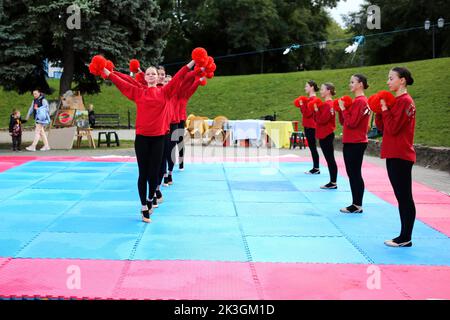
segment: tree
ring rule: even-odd
[[[168,37],[168,44],[165,52],[166,62],[179,61],[195,46],[203,46],[214,56],[230,55],[225,59],[219,59],[219,66],[218,73],[223,74],[238,74],[294,70],[299,61],[306,61],[310,65],[316,67],[319,63],[313,48],[303,48],[286,57],[281,54],[283,50],[279,50],[275,52],[258,52],[270,48],[281,48],[297,42],[303,43],[326,39],[326,27],[330,20],[327,14],[323,9],[325,5],[332,7],[336,5],[336,0],[311,1],[305,0],[169,0],[158,0],[165,18],[172,19],[173,31]],[[251,54],[240,55],[246,52]]]
[[[169,31],[171,21],[159,19],[160,10],[156,1],[148,0],[25,0],[17,2],[12,0],[0,0],[0,37],[3,47],[0,53],[0,85],[9,90],[16,90],[23,93],[39,86],[45,91],[49,90],[43,71],[43,62],[46,58],[55,63],[60,63],[64,70],[60,83],[60,95],[71,89],[73,81],[77,85],[74,89],[89,93],[100,92],[99,80],[89,74],[87,65],[94,54],[103,54],[117,65],[125,67],[131,58],[139,58],[143,65],[160,63],[165,45],[164,37]],[[70,15],[66,11],[71,4],[77,4],[81,10],[81,29],[69,29],[66,23]]]
[[[352,31],[357,34],[363,34],[367,35],[364,47],[364,54],[367,59],[367,64],[381,64],[415,60],[428,59],[432,57],[432,38],[431,31],[425,31],[423,27],[425,20],[429,19],[432,24],[436,24],[438,19],[442,17],[446,18],[447,23],[450,17],[444,14],[450,12],[450,2],[446,0],[398,0],[394,2],[387,0],[366,0],[362,7],[358,12],[347,17],[347,20]],[[362,16],[362,23],[365,23],[367,15],[367,7],[370,5],[376,5],[380,7],[381,11],[381,30],[370,30],[365,28],[361,30],[364,25],[355,25],[350,23],[356,15]],[[447,25],[444,29],[438,31],[436,35],[436,57],[450,55],[450,29]],[[413,30],[388,34],[381,36],[369,36],[373,34],[391,31],[411,28],[412,27],[420,27]]]

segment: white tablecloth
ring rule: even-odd
[[[230,140],[234,142],[237,140],[247,140],[245,139],[261,141],[261,133],[264,126],[264,120],[232,120],[228,122],[228,128],[225,128],[231,133]]]

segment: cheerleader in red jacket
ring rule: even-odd
[[[316,123],[314,117],[314,110],[308,107],[308,104],[306,104],[301,101],[299,101],[300,110],[302,114],[302,123],[306,137],[313,161],[313,168],[305,173],[308,174],[320,174],[319,157],[316,145]],[[309,98],[308,103],[312,101],[316,97],[316,93],[319,89],[315,81],[311,80],[305,84],[305,91]]]
[[[319,139],[319,143],[327,163],[330,176],[330,182],[325,185],[321,186],[321,189],[337,189],[337,176],[338,170],[334,155],[334,145],[333,145],[335,136],[334,133],[336,126],[335,113],[332,96],[336,94],[334,85],[331,83],[322,84],[320,92],[321,96],[325,101],[322,105],[314,104],[316,128],[316,138]]]
[[[354,74],[350,80],[350,91],[356,96],[350,107],[345,108],[343,100],[339,98],[339,120],[343,128],[343,155],[352,193],[352,204],[349,206],[340,210],[342,213],[363,213],[362,204],[365,186],[361,171],[364,153],[367,147],[368,139],[367,134],[370,116],[370,111],[367,99],[363,91],[369,87],[367,79],[363,74]]]
[[[137,107],[135,149],[139,170],[138,187],[139,195],[142,207],[141,212],[143,221],[147,223],[151,222],[150,215],[153,211],[152,205],[152,201],[147,201],[147,181],[149,181],[150,189],[148,194],[151,195],[155,194],[159,172],[161,165],[163,154],[164,140],[165,136],[169,130],[168,111],[169,104],[167,103],[176,91],[178,85],[194,65],[194,61],[191,61],[188,65],[184,66],[167,85],[161,88],[157,87],[158,77],[157,69],[153,67],[148,68],[145,73],[145,79],[147,83],[147,87],[140,85],[135,85],[130,82],[125,80],[113,70],[112,72],[105,68],[103,72],[127,98],[135,102]]]
[[[392,247],[412,247],[412,233],[415,220],[416,212],[415,206],[412,194],[412,167],[416,160],[416,155],[413,143],[414,137],[416,108],[413,100],[407,91],[407,86],[414,83],[413,77],[408,69],[400,67],[396,67],[390,70],[387,83],[390,91],[395,92],[395,104],[389,109],[384,100],[381,100],[381,113],[377,114],[376,119],[376,124],[379,130],[383,131],[383,136],[381,150],[381,157],[386,159],[387,172],[398,203],[401,222],[401,231],[399,236],[391,240],[385,241],[386,245]]]

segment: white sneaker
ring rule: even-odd
[[[27,151],[35,152],[36,150],[36,148],[31,146],[27,147],[26,148]]]
[[[49,147],[45,147],[45,146],[41,148],[40,151],[48,151],[52,149]]]

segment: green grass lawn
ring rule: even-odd
[[[336,85],[338,95],[349,95],[348,84],[350,76],[355,73],[363,73],[368,77],[370,87],[365,94],[370,95],[382,89],[387,89],[386,81],[388,73],[391,67],[399,65],[409,67],[415,79],[415,84],[408,89],[416,103],[417,111],[416,134],[415,142],[426,145],[450,147],[450,58],[437,59],[411,62],[399,64],[372,66],[368,67],[333,70],[312,71],[275,74],[217,77],[209,81],[207,87],[201,87],[191,100],[188,107],[188,114],[191,113],[212,118],[219,115],[224,115],[231,119],[258,119],[262,116],[276,112],[279,120],[301,120],[299,110],[293,106],[292,101],[298,96],[304,94],[304,85],[307,80],[313,79],[318,83],[331,82]],[[84,99],[86,104],[93,103],[96,113],[119,113],[121,117],[121,125],[127,125],[127,111],[131,110],[132,124],[135,118],[135,108],[133,103],[122,96],[114,86],[103,85],[101,94],[93,95],[86,95]],[[15,106],[25,113],[31,101],[31,95],[19,95],[15,93],[0,91],[0,103],[1,117],[0,127],[7,127],[10,111]],[[50,83],[53,88],[58,88],[58,82],[52,79]],[[54,94],[48,98],[57,98]],[[338,133],[342,129],[338,125]]]

